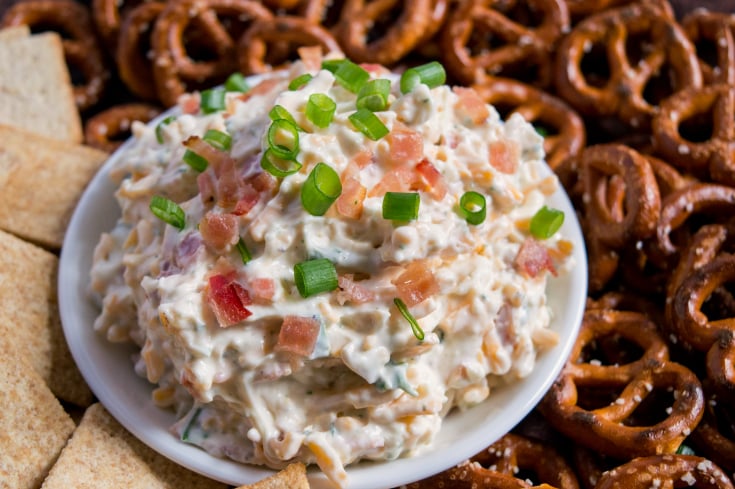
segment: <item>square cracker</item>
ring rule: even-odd
[[[97,403],[89,407],[68,444],[64,449],[43,485],[41,489],[120,489],[172,489],[177,488],[218,489],[227,489],[227,485],[205,478],[178,465],[149,448],[122,427],[105,409],[101,404]]]
[[[2,356],[0,363],[0,399],[4,400],[0,416],[0,489],[35,489],[39,487],[74,430],[74,423],[37,373],[27,364],[22,356],[11,350],[0,349]]]
[[[17,351],[41,377],[56,395],[65,401],[87,407],[93,400],[92,393],[76,366],[67,345],[60,322],[57,299],[57,280],[58,258],[53,254],[7,233],[0,231],[0,351]]]
[[[19,25],[17,26],[13,26],[7,27],[0,29],[0,41],[4,40],[17,39],[30,36],[31,32],[29,26],[25,25]]]
[[[88,183],[108,156],[105,152],[80,145],[48,139],[13,127],[0,125],[0,229],[51,249],[60,249],[67,226],[77,202]]]
[[[237,487],[236,489],[309,489],[309,483],[306,474],[306,469],[304,463],[292,463],[283,470],[261,481],[251,485],[245,485]]]
[[[0,37],[0,123],[9,124],[52,138],[65,141],[80,143],[83,136],[81,119],[74,99],[73,87],[64,56],[61,37],[53,31],[26,36],[13,33]]]

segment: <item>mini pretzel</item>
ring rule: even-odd
[[[735,473],[735,419],[733,415],[733,404],[726,402],[717,395],[713,393],[711,389],[705,389],[707,399],[705,403],[705,414],[691,436],[691,442],[697,453],[712,460],[725,470]]]
[[[114,106],[96,114],[88,119],[85,125],[85,144],[109,152],[116,150],[130,133],[130,129],[133,121],[147,122],[153,119],[162,111],[158,108],[147,104],[133,103]]]
[[[700,174],[709,174],[713,180],[730,185],[735,184],[735,155],[733,151],[735,146],[735,88],[729,84],[719,84],[696,89],[687,89],[670,97],[661,104],[659,114],[654,118],[652,127],[656,149],[673,164],[685,170]],[[712,131],[705,141],[690,141],[681,136],[681,125],[688,120],[698,120],[703,119],[712,123]]]
[[[704,9],[695,9],[684,16],[681,22],[683,28],[689,38],[697,48],[697,52],[705,84],[731,83],[735,83],[735,15],[718,12],[714,12]],[[708,47],[714,50],[713,54],[702,52]],[[714,58],[715,62],[713,66],[705,59]]]
[[[576,26],[560,43],[557,52],[555,77],[557,90],[561,96],[584,115],[597,116],[614,116],[632,127],[647,127],[657,110],[655,102],[647,100],[644,91],[654,77],[668,74],[671,78],[671,90],[676,91],[689,87],[702,87],[702,77],[694,47],[678,24],[658,7],[648,2],[640,2],[589,17]],[[583,70],[583,60],[596,46],[605,51],[609,75],[595,82]],[[626,44],[629,37],[648,35],[652,42],[641,45],[641,61],[630,60]],[[662,71],[670,66],[671,72]]]
[[[723,329],[719,334],[717,339],[708,352],[706,361],[707,367],[707,375],[712,384],[715,391],[720,399],[735,408],[735,327],[728,329]]]
[[[117,48],[115,52],[115,58],[119,76],[128,89],[134,94],[144,100],[153,101],[158,99],[156,90],[151,61],[147,55],[150,51],[150,38],[154,23],[165,7],[165,3],[150,2],[141,4],[129,12],[124,18],[117,43]]]
[[[137,1],[115,0],[93,0],[91,4],[92,17],[98,33],[104,43],[111,52],[115,52],[118,41],[118,37],[124,29],[122,26],[125,17],[134,9],[141,5],[145,5],[151,3],[165,3],[165,0],[141,0]]]
[[[83,111],[98,103],[102,96],[110,76],[104,65],[103,56],[98,47],[89,10],[84,5],[72,0],[29,0],[15,4],[7,10],[3,18],[3,26],[19,25],[38,26],[55,30],[65,34],[62,41],[67,64],[81,72],[84,80],[81,84],[75,82],[74,91],[75,102],[79,110]]]
[[[577,19],[609,9],[634,2],[635,0],[566,0],[570,15],[573,19]],[[657,3],[670,18],[674,19],[674,13],[672,8],[666,0],[661,1],[657,0],[651,0],[651,3]]]
[[[636,151],[621,145],[607,144],[590,146],[579,155],[579,165],[584,191],[585,214],[598,239],[609,246],[618,248],[632,241],[636,241],[646,238],[654,233],[659,215],[661,203],[654,173],[648,160]]]
[[[553,170],[557,169],[564,160],[579,153],[585,145],[586,135],[583,121],[566,103],[551,95],[526,84],[511,79],[497,78],[490,78],[485,83],[473,86],[475,90],[485,102],[494,105],[506,105],[512,108],[511,113],[519,113],[524,119],[533,124],[537,124],[546,129],[550,129],[550,134],[544,137],[544,147],[546,154],[546,161]]]
[[[424,38],[426,30],[432,28],[433,0],[376,0],[372,1],[362,0],[345,0],[341,14],[339,24],[336,28],[336,36],[348,57],[359,63],[376,63],[386,65],[395,63],[417,46],[418,42]]]
[[[268,59],[269,50],[268,46],[275,43],[288,45],[289,51],[295,52],[297,48],[307,46],[319,46],[325,54],[330,52],[341,53],[339,45],[332,35],[325,28],[301,18],[289,16],[279,16],[254,22],[241,38],[238,44],[238,53],[240,70],[245,74],[263,73],[269,71],[287,61],[289,59]]]
[[[539,67],[536,82],[539,86],[548,86],[551,80],[551,49],[556,41],[569,27],[569,18],[565,3],[558,0],[534,0],[526,2],[486,0],[480,1],[464,0],[456,9],[448,20],[442,35],[443,58],[449,72],[460,81],[467,84],[484,83],[488,76],[508,76],[517,70],[526,71],[528,66]],[[527,26],[527,19],[514,19],[514,8],[523,6],[543,18],[536,26]],[[500,40],[502,44],[499,48],[491,45],[486,39]]]
[[[171,106],[175,104],[178,97],[194,86],[211,85],[219,82],[238,68],[235,55],[236,41],[241,34],[232,27],[240,27],[249,21],[272,18],[270,11],[258,3],[248,0],[183,0],[175,2],[169,2],[156,21],[152,37],[152,43],[154,54],[154,75],[158,95],[165,106]],[[207,34],[202,38],[216,51],[216,59],[197,61],[189,57],[183,41],[186,31],[194,22],[201,29]],[[223,23],[223,17],[229,18],[230,22]]]
[[[721,469],[707,459],[698,456],[665,454],[636,458],[616,468],[604,473],[597,484],[595,489],[649,489],[653,487],[664,489],[687,486],[703,489],[732,489],[733,486],[728,477]]]

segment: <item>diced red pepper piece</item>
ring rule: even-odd
[[[205,291],[206,301],[212,310],[216,317],[220,327],[226,328],[243,321],[252,314],[245,306],[252,304],[248,291],[239,283],[235,279],[235,272],[227,274],[216,274],[209,277],[208,286]]]

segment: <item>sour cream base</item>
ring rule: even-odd
[[[530,375],[539,352],[556,344],[556,335],[548,328],[552,313],[546,301],[548,266],[533,275],[518,260],[520,249],[529,240],[528,221],[556,189],[556,181],[544,168],[540,136],[520,116],[503,123],[492,108],[479,120],[466,91],[421,86],[404,96],[394,86],[391,107],[378,115],[394,136],[401,131],[421,137],[421,159],[396,165],[388,137],[372,142],[348,122],[356,96],[335,83],[331,72],[312,70],[314,78],[298,91],[287,91],[288,81],[307,70],[300,64],[251,96],[229,95],[225,112],[184,114],[162,127],[163,145],[157,141],[155,126],[135,125],[135,141],[109,172],[119,183],[117,198],[123,213],[115,228],[102,236],[95,252],[91,284],[103,307],[94,328],[113,342],[134,342],[141,350],[135,370],[156,385],[152,397],[159,406],[173,408],[180,420],[173,428],[179,436],[213,454],[248,463],[279,467],[295,459],[317,464],[338,487],[348,484],[344,466],[359,460],[384,460],[413,456],[430,447],[447,412],[481,403],[496,387]],[[216,128],[233,136],[231,152],[241,181],[257,177],[271,108],[277,104],[286,108],[300,126],[300,172],[275,182],[237,222],[237,230],[254,258],[243,266],[234,240],[216,251],[197,227],[208,213],[227,214],[234,209],[200,197],[208,188],[203,177],[182,162],[187,138]],[[298,194],[310,170],[319,161],[328,163],[344,180],[348,174],[366,189],[359,217],[347,217],[334,208],[321,218],[305,213]],[[292,266],[315,256],[331,259],[340,275],[369,292],[369,300],[341,289],[304,298],[295,289]],[[212,275],[230,276],[250,294],[249,317],[237,324],[223,327],[207,297]],[[431,273],[438,290],[410,307],[426,335],[420,342],[394,304],[401,276],[416,262]],[[320,333],[308,356],[278,349],[280,328],[288,316],[317,319]],[[417,220],[398,224],[383,219],[381,187],[418,192],[421,200]],[[310,93],[325,93],[338,102],[334,122],[323,130],[308,122],[303,109]],[[180,204],[186,215],[187,226],[180,231],[154,217],[148,208],[152,195],[163,195]],[[469,189],[486,195],[489,216],[480,226],[469,225],[457,211],[458,198]],[[424,159],[440,174],[444,193],[410,175],[408,188],[396,188],[396,169],[413,171]],[[561,234],[540,244],[552,256],[555,273],[565,274],[572,249]],[[512,172],[491,163],[495,141],[510,147]],[[372,77],[389,77],[388,73],[374,72]]]

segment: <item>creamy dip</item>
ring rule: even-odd
[[[529,232],[529,223],[558,184],[545,165],[541,136],[518,115],[504,121],[470,89],[420,84],[402,95],[398,77],[377,66],[367,66],[370,78],[391,80],[388,108],[374,112],[388,133],[375,141],[358,129],[348,118],[356,112],[357,95],[343,86],[331,71],[301,60],[287,70],[273,74],[247,92],[226,92],[224,108],[210,110],[199,93],[182,96],[175,115],[156,125],[134,124],[134,139],[111,170],[122,215],[112,231],[102,235],[95,251],[91,287],[102,308],[94,327],[110,341],[136,343],[135,371],[153,384],[152,398],[157,405],[175,410],[179,420],[172,429],[180,438],[217,456],[278,468],[296,460],[317,464],[337,487],[347,485],[345,466],[360,460],[386,460],[415,455],[430,446],[449,410],[480,404],[498,385],[523,378],[533,370],[537,355],[557,342],[545,293],[549,276],[568,270],[572,245],[558,233],[541,240]],[[267,136],[274,106],[288,113],[298,129],[298,171],[278,178],[262,169],[263,154],[273,143]],[[342,193],[321,217],[306,211],[300,194],[316,164],[325,162],[339,177]],[[296,286],[294,267],[317,258],[334,274],[323,291],[309,295]],[[418,194],[419,207],[415,218],[396,220],[382,217],[386,193]],[[311,94],[325,94],[337,104],[332,121],[323,128],[312,122],[307,106]],[[485,197],[486,219],[470,224],[458,202],[467,191]],[[175,226],[153,214],[150,203],[155,195],[178,205],[184,220]],[[231,145],[205,138],[211,129],[230,137]],[[288,83],[306,72],[313,76],[298,88]],[[200,156],[198,170],[189,164],[191,153]]]

